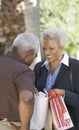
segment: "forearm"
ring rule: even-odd
[[[21,120],[21,124],[22,130],[30,130],[29,126],[30,128],[30,121],[32,116],[34,103],[34,99],[33,94],[32,96],[28,98],[26,95],[26,99],[21,99],[23,98],[20,99],[19,108],[20,116]]]
[[[66,90],[65,93],[65,98],[64,99],[67,105],[72,107],[73,108],[79,108],[79,100],[78,102],[79,98],[79,94],[78,93]]]

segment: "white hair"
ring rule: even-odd
[[[19,48],[18,49],[18,51],[23,52],[21,51],[25,52],[23,51],[28,51],[33,49],[35,53],[37,53],[39,48],[40,42],[39,44],[39,39],[34,35],[30,33],[23,33],[21,34],[20,34],[15,38],[11,47],[11,50],[15,47]]]
[[[41,38],[41,43],[43,46],[43,41],[47,38],[52,38],[50,39],[54,38],[58,38],[60,41],[60,45],[61,47],[65,47],[67,43],[67,36],[65,32],[63,32],[65,31],[57,27],[54,27],[52,28],[47,29],[42,33]]]

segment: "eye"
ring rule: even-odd
[[[45,46],[44,48],[43,46],[43,50],[46,50]]]
[[[43,47],[43,49],[44,51],[49,50],[51,51],[55,49],[53,48],[47,48]]]
[[[53,50],[55,48],[50,48],[50,50]]]

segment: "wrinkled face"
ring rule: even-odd
[[[58,39],[56,38],[50,39],[48,38],[44,40],[43,45],[43,53],[49,63],[58,61],[61,57],[61,52],[62,54],[63,49],[60,45],[60,43]]]
[[[22,51],[21,55],[20,55],[24,63],[29,66],[31,65],[33,61],[36,56],[35,54],[34,56],[34,51],[32,50],[29,51],[23,52]]]

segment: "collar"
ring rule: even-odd
[[[67,53],[65,52],[64,51],[63,58],[60,63],[63,63],[64,65],[69,66],[69,57]]]
[[[10,51],[5,55],[8,57],[10,57],[19,61],[20,62],[24,63],[24,62],[19,55],[11,51]]]
[[[65,51],[63,54],[63,58],[60,62],[60,64],[65,64],[63,65],[69,66],[69,57],[67,53]],[[41,68],[42,67],[45,65],[45,66],[49,64],[47,60],[44,60],[46,61],[42,64]]]

